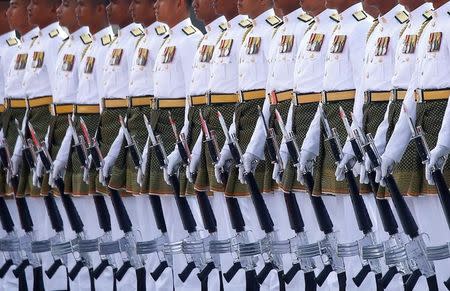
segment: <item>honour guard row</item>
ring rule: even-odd
[[[450,163],[446,163],[450,145],[450,0],[101,0],[1,0],[0,5],[0,222],[0,290],[39,291],[50,290],[160,290],[165,291],[284,290],[450,290]],[[191,23],[190,12],[205,25],[205,34]]]

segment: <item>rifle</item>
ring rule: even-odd
[[[177,147],[184,165],[189,165],[191,157],[191,155],[187,141],[185,136],[183,132],[179,134],[178,133],[175,120],[172,117],[170,110],[168,113],[169,117],[169,121],[171,125],[173,133],[175,137],[176,141],[176,147]]]
[[[183,252],[186,256],[187,261],[187,265],[183,271],[178,275],[182,282],[185,282],[195,268],[197,268],[200,272],[198,275],[199,279],[204,281],[212,270],[217,267],[211,258],[206,258],[206,254],[211,237],[207,238],[204,242],[201,238],[196,228],[197,227],[196,222],[186,197],[181,197],[179,180],[176,173],[174,173],[169,175],[169,179],[173,190],[176,203],[184,228],[188,232],[188,236],[182,243],[182,248]],[[144,120],[148,131],[150,140],[155,151],[156,156],[162,169],[167,168],[167,157],[163,142],[159,136],[155,137],[153,130],[145,115]],[[187,147],[187,143],[183,139],[183,135],[179,138],[177,138],[177,145],[182,157],[183,163],[190,161],[190,153]],[[178,136],[176,128],[176,125],[169,112],[169,119],[175,135]]]
[[[126,125],[126,120],[123,119],[122,116],[119,116],[119,119],[127,144],[126,148],[128,149],[132,159],[134,165],[136,169],[142,168],[142,156],[137,143],[135,140],[134,136],[131,136]]]
[[[257,279],[260,284],[264,282],[271,270],[275,270],[277,271],[280,284],[280,288],[285,289],[283,278],[284,274],[282,262],[281,254],[274,252],[274,245],[276,245],[278,241],[277,236],[274,230],[274,223],[265,203],[264,199],[260,191],[255,178],[252,172],[244,172],[244,178],[249,188],[249,190],[258,218],[261,229],[266,233],[265,237],[260,241],[261,247],[261,254],[264,258],[265,264],[261,272],[257,275]],[[242,151],[235,135],[230,135],[228,128],[223,117],[219,111],[218,113],[218,117],[226,138],[226,142],[229,147],[231,154],[236,165],[236,167],[243,167],[242,160]]]
[[[236,255],[236,259],[232,267],[228,271],[224,273],[224,277],[229,283],[240,269],[245,269],[246,275],[246,285],[248,290],[254,290],[259,289],[259,285],[256,279],[255,263],[251,255],[247,256],[240,252],[238,247],[235,251]],[[246,230],[245,229],[245,223],[239,203],[237,199],[233,197],[225,197],[232,227],[237,233],[236,237],[234,238],[236,242],[235,245],[250,245]],[[203,117],[201,110],[199,116],[201,123],[202,129],[213,165],[216,165],[220,158],[220,152],[217,140],[217,133],[213,130],[209,131],[206,121]],[[226,253],[232,250],[233,239],[220,240],[210,242],[210,252],[215,254]],[[221,179],[224,184],[226,184],[228,179],[228,172],[222,167],[221,175]]]
[[[15,125],[18,132],[18,136],[21,138],[22,142],[22,155],[25,159],[28,165],[31,170],[35,170],[36,164],[36,154],[34,150],[33,145],[31,140],[25,138],[25,127],[22,131],[21,125],[20,127],[19,122],[16,118],[15,121]],[[17,172],[14,176],[13,174],[11,178],[11,183],[15,193],[17,192],[17,190],[19,182],[19,177]]]
[[[322,286],[331,272],[335,271],[337,274],[339,286],[339,290],[345,290],[346,286],[346,277],[344,260],[337,255],[337,249],[338,243],[336,235],[333,229],[333,224],[322,198],[321,196],[313,196],[314,180],[311,172],[306,171],[301,175],[303,175],[316,218],[318,222],[320,230],[324,233],[324,237],[317,245],[317,251],[316,256],[321,256],[325,266],[323,270],[319,274],[316,279],[317,285]],[[294,166],[297,167],[300,163],[299,159],[300,151],[296,141],[296,138],[292,132],[288,132],[281,116],[277,110],[275,110],[275,116],[284,138],[291,159]],[[306,244],[305,250],[308,249]]]
[[[99,147],[98,141],[97,140],[95,136],[91,138],[88,130],[87,126],[82,117],[80,117],[80,127],[82,131],[83,136],[87,145],[87,151],[91,157],[91,161],[96,169],[96,170],[100,170],[102,168],[103,164],[103,156]],[[91,166],[92,165],[88,165],[88,170]]]
[[[266,144],[271,162],[273,164],[278,164],[280,170],[278,174],[281,178],[282,177],[284,169],[282,158],[281,158],[279,146],[277,141],[275,132],[273,128],[269,128],[261,109],[261,108],[258,104],[258,108],[259,114],[262,120],[266,134]]]
[[[88,166],[87,163],[87,153],[86,144],[83,139],[82,136],[78,136],[74,125],[73,124],[74,114],[72,118],[68,114],[68,125],[72,132],[72,138],[74,143],[73,148],[75,148],[77,154],[79,159],[82,166],[82,167],[86,168]]]
[[[376,240],[375,235],[372,229],[373,224],[367,210],[367,208],[363,199],[359,192],[359,189],[354,175],[352,170],[353,166],[351,160],[345,167],[345,175],[348,185],[353,208],[360,231],[363,232],[364,237],[355,243],[345,244],[338,245],[338,255],[343,256],[347,256],[360,255],[362,260],[362,268],[358,274],[353,279],[356,286],[360,286],[370,272],[374,272],[377,286],[377,290],[382,290],[381,281],[382,276],[381,271],[381,263],[379,257],[366,258],[360,253],[360,249],[367,247],[368,249],[376,244]],[[337,164],[342,160],[342,149],[338,133],[335,127],[331,130],[328,120],[321,103],[319,105],[319,109],[325,140],[329,142],[330,147]]]
[[[379,186],[375,179],[376,173],[374,169],[382,163],[377,152],[366,156],[371,157],[377,156],[377,159],[371,160],[372,167],[367,173],[371,189],[375,196],[376,205],[382,221],[384,230],[390,235],[387,241],[379,245],[379,248],[374,247],[369,250],[372,252],[376,252],[381,253],[385,250],[386,261],[389,268],[386,274],[382,277],[381,282],[383,288],[387,288],[394,276],[398,273],[402,273],[405,283],[412,271],[409,266],[408,261],[405,257],[399,257],[395,260],[393,260],[391,255],[399,252],[404,253],[406,241],[398,231],[398,225],[392,210],[387,199],[377,199],[376,196]],[[352,119],[358,128],[351,130],[346,114],[340,106],[340,115],[345,127],[354,153],[357,161],[362,165],[364,165],[365,155],[366,150],[372,150],[364,146],[369,143],[360,126],[356,124],[356,121],[352,114]],[[364,249],[363,248],[363,253],[369,249]]]
[[[434,264],[427,259],[426,246],[422,236],[419,234],[419,230],[414,218],[402,195],[392,174],[392,172],[385,177],[383,179],[389,191],[396,210],[403,228],[405,232],[411,240],[405,246],[406,253],[411,266],[412,272],[405,284],[405,288],[408,290],[412,290],[416,284],[420,276],[424,275],[427,279],[427,283],[429,287],[429,290],[438,290],[436,277],[434,269]],[[376,148],[372,136],[368,133],[367,135],[372,152],[376,154]]]

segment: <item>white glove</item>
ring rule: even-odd
[[[385,186],[384,178],[388,175],[392,173],[395,163],[395,161],[390,158],[386,156],[382,156],[381,158],[382,162],[381,161],[381,166],[376,169],[376,179],[375,177],[376,182],[380,184],[381,186]]]
[[[195,183],[194,179],[193,178],[193,174],[195,174],[198,170],[198,165],[200,161],[201,157],[199,154],[196,154],[192,153],[191,155],[191,159],[190,163],[188,167],[186,167],[186,175],[190,183]]]
[[[239,169],[239,179],[242,184],[246,184],[244,176],[244,172],[247,173],[254,172],[258,163],[260,159],[256,156],[250,153],[244,153],[242,157],[242,165]]]
[[[176,148],[172,153],[168,155],[167,160],[168,158],[168,163],[166,168],[164,168],[164,176],[165,182],[169,185],[170,185],[169,176],[173,174],[178,171],[179,167],[182,162],[182,160],[179,152]]]
[[[54,160],[53,164],[53,168],[50,176],[49,177],[49,184],[53,186],[55,185],[55,179],[59,178],[59,177],[63,178],[66,167],[66,163],[65,163],[62,161],[58,160]]]
[[[361,165],[360,168],[360,175],[359,173],[360,179],[360,183],[363,184],[369,184],[369,180],[365,164],[368,162],[364,161],[364,165]]]
[[[37,161],[35,169],[33,173],[32,180],[32,182],[33,186],[37,187],[41,187],[39,180],[43,175],[44,169],[41,159],[37,159]]]
[[[299,166],[297,166],[297,181],[301,183],[303,185],[305,185],[303,174],[305,172],[311,172],[312,175],[313,173],[313,168],[314,160],[317,156],[312,152],[306,150],[302,150],[300,154]]]
[[[147,164],[148,154],[149,144],[149,140],[147,140],[146,144],[142,153],[142,163],[141,167],[139,167],[137,175],[137,181],[138,185],[142,187],[144,176],[145,178]]]
[[[18,175],[19,170],[22,160],[22,156],[21,156],[14,154],[11,158],[11,170],[8,170],[7,173],[7,181],[10,187],[11,186],[12,188],[11,179],[11,178],[17,175]]]
[[[224,181],[221,180],[221,174],[223,170],[228,170],[228,168],[230,165],[232,158],[232,156],[230,151],[228,148],[224,148],[221,152],[219,161],[216,163],[215,168],[215,173],[216,181],[221,184],[223,184]]]
[[[437,169],[442,169],[446,162],[447,156],[450,152],[450,148],[444,147],[446,146],[437,145],[430,153],[430,157],[429,161],[426,165],[426,173],[425,171],[427,182],[431,185],[435,185],[434,181],[432,177],[431,170],[434,169],[439,168]]]
[[[337,167],[335,172],[336,180],[339,181],[343,181],[345,178],[345,168],[348,163],[355,158],[353,155],[348,154],[344,153],[342,158]]]
[[[110,176],[110,173],[112,168],[114,164],[114,161],[107,155],[103,160],[103,164],[101,169],[99,171],[99,182],[103,184],[102,185],[106,187],[107,185],[107,183],[106,178]]]

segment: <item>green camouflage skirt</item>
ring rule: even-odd
[[[125,117],[127,113],[127,108],[105,108],[101,114],[100,113],[100,118],[98,132],[98,138],[100,146],[100,149],[104,157],[108,154],[109,151],[112,144],[118,135],[121,126],[119,122],[119,115]],[[109,195],[109,190],[99,182],[96,180],[96,191],[100,193],[105,195]],[[124,191],[121,191],[121,195],[125,195]]]
[[[169,120],[169,111],[170,111],[173,119],[177,121],[177,130],[180,131],[183,125],[182,122],[184,120],[185,108],[172,108],[152,109],[150,115],[150,123],[156,136],[160,136],[164,144],[167,155],[169,155],[175,148],[176,141]],[[167,185],[164,180],[164,175],[152,147],[149,150],[145,176],[143,180],[143,185],[141,189],[141,193],[146,194],[154,194],[161,195],[168,194],[172,195],[173,193],[171,186]],[[183,166],[179,171],[180,187],[180,192],[181,194],[185,193],[186,184],[185,170]]]
[[[249,143],[255,128],[257,120],[259,116],[258,105],[262,107],[265,99],[258,99],[242,103],[237,105],[235,113],[236,135],[243,154],[244,153]],[[246,196],[250,195],[248,186],[239,182],[239,169],[232,163],[227,184],[225,191],[225,195],[230,196]],[[266,168],[271,161],[261,161],[257,166],[254,175],[257,183],[261,192],[272,192],[272,182],[265,179]]]
[[[68,125],[68,115],[64,115],[52,116],[50,123],[48,142],[49,146],[48,147],[49,153],[53,161],[55,159],[67,131]],[[50,192],[55,193],[53,194],[59,193],[58,189],[52,189],[48,183],[49,181],[49,173],[45,173],[43,179],[41,187],[41,195],[46,195]]]
[[[111,178],[109,185],[112,188],[125,191],[130,194],[135,195],[139,194],[141,189],[137,181],[137,174],[138,170],[136,169],[131,157],[128,152],[126,139],[122,145],[121,150],[113,168]],[[128,109],[127,114],[128,119],[127,126],[131,136],[134,137],[135,141],[140,152],[142,153],[147,139],[148,133],[145,125],[143,116],[146,115],[149,119],[151,110],[150,106],[140,106],[138,107],[133,107]]]
[[[15,123],[16,118],[21,126],[22,121],[25,114],[26,110],[25,108],[7,108],[5,112],[1,114],[2,126],[4,135],[11,157],[13,154],[15,144],[18,137],[18,132]],[[13,195],[13,189],[5,182],[3,186],[0,187],[0,194],[3,193],[7,195]],[[0,173],[6,177],[6,172],[2,168]]]
[[[293,107],[293,120],[292,131],[296,139],[297,144],[300,150],[302,144],[304,140],[309,129],[311,123],[317,111],[318,103],[309,103],[307,104],[303,104]],[[284,172],[281,187],[284,192],[299,191],[305,191],[306,189],[301,183],[297,181],[296,176],[296,169],[294,166],[292,160],[289,155],[286,168]],[[314,173],[319,173],[317,163],[315,163]]]
[[[207,144],[202,144],[202,151],[201,158],[199,163],[197,177],[195,185],[195,189],[199,191],[210,192],[208,191],[221,192],[225,192],[225,186],[217,182],[215,175],[214,163],[211,157]],[[227,125],[231,124],[233,120],[233,114],[237,104],[233,103],[231,104],[214,104],[205,107],[202,113],[210,132],[215,132],[218,146],[219,154],[225,142],[225,136],[221,127],[217,116],[217,112],[220,111]],[[206,139],[203,135],[203,141]]]
[[[285,123],[287,118],[288,112],[291,104],[291,100],[286,100],[278,103],[278,104],[270,106],[270,116],[268,124],[268,128],[273,128],[276,136],[276,141],[279,146],[283,138],[283,135],[277,121],[275,117],[275,109],[277,109]],[[275,190],[279,188],[279,185],[272,178],[273,174],[274,164],[271,163],[270,156],[266,147],[265,153],[266,165],[266,169],[264,179],[264,185],[268,185],[272,184],[272,190]]]
[[[44,106],[37,107],[29,109],[28,121],[32,124],[37,136],[39,141],[43,141],[47,132],[50,123],[51,117],[48,104]],[[20,197],[25,195],[40,196],[41,189],[33,186],[32,181],[32,172],[29,168],[25,159],[22,155],[22,166],[19,175],[19,184],[17,194]],[[25,137],[30,139],[30,133],[28,127],[26,127]]]
[[[336,162],[333,155],[328,141],[325,140],[324,135],[324,130],[321,123],[321,133],[319,150],[319,154],[316,161],[317,166],[317,170],[314,174],[314,188],[313,195],[332,194],[348,194],[349,192],[347,183],[345,180],[341,182],[336,180],[335,174],[336,168]],[[341,106],[345,112],[351,112],[353,109],[354,100],[342,100],[344,101],[326,103],[323,107],[324,111],[328,118],[331,129],[336,128],[342,145],[344,144],[347,134],[345,127],[340,117],[339,108]]]
[[[96,190],[97,172],[94,166],[92,164],[89,173],[89,184],[86,184],[83,180],[84,168],[82,168],[81,162],[76,151],[73,147],[71,147],[68,161],[64,180],[65,184],[65,191],[67,194],[78,195],[82,195],[95,194]],[[82,135],[81,129],[79,125],[80,117],[82,117],[88,129],[91,138],[93,138],[98,126],[100,114],[76,114],[76,121],[73,126],[77,129],[78,136]],[[71,145],[73,145],[73,141],[72,139]]]
[[[194,146],[201,131],[201,125],[199,117],[199,112],[202,111],[202,114],[207,106],[208,105],[201,105],[197,106],[192,106],[189,111],[188,115],[189,127],[189,134],[187,138],[188,145],[190,150],[192,150]],[[195,195],[195,184],[196,180],[193,184],[186,179],[186,190],[185,195]],[[205,172],[203,163],[199,163],[198,168],[198,172],[202,171]],[[200,175],[197,173],[197,177]],[[203,178],[205,176],[203,172]]]
[[[383,120],[389,103],[387,102],[373,102],[365,103],[363,109],[364,112],[363,117],[363,130],[365,134],[370,133],[374,138],[376,133],[379,126]],[[378,192],[376,193],[378,197],[383,198],[386,194],[386,189],[380,186]],[[361,186],[360,193],[366,193],[370,192],[370,186],[365,184]],[[391,122],[389,119],[389,125]]]

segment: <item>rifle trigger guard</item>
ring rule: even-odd
[[[450,258],[450,243],[448,243],[441,245],[437,246],[427,247],[426,253],[429,260],[432,261],[442,260]]]

